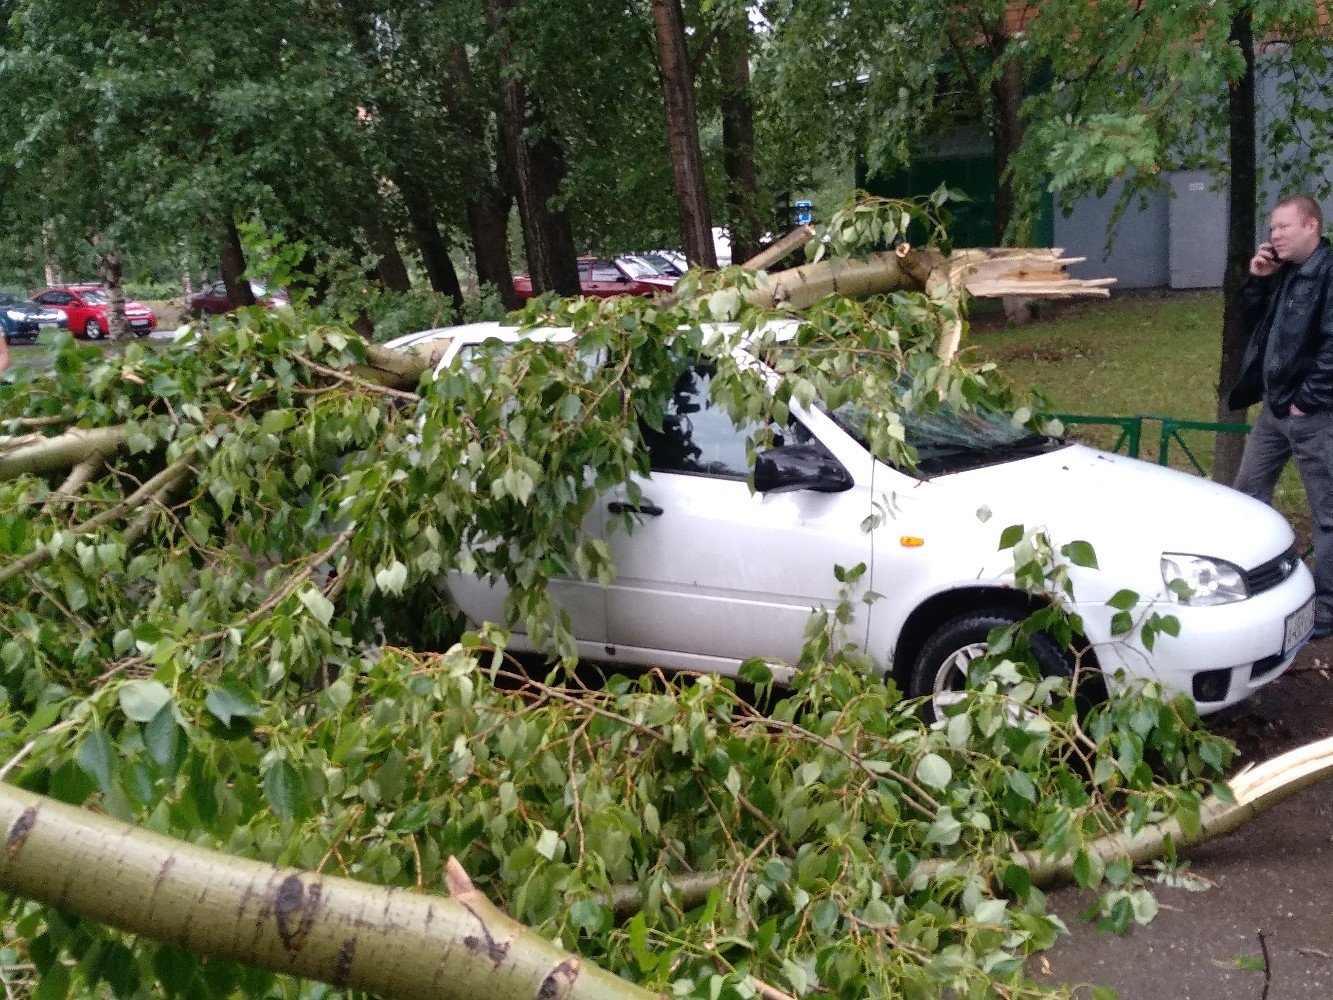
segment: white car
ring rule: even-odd
[[[1068,567],[1089,651],[1105,675],[1152,678],[1192,696],[1205,714],[1233,704],[1282,674],[1313,629],[1313,580],[1296,551],[1293,530],[1271,507],[1204,479],[1060,439],[1039,437],[1002,415],[956,419],[940,414],[907,430],[921,457],[914,473],[877,461],[855,435],[856,415],[794,405],[783,444],[746,461],[746,441],[753,428],[738,426],[709,399],[710,368],[702,363],[683,371],[661,433],[648,433],[653,472],[643,480],[632,533],[617,524],[631,503],[623,486],[597,504],[583,528],[607,539],[618,575],[608,587],[581,580],[554,580],[551,595],[569,612],[581,656],[598,661],[731,673],[749,656],[795,664],[812,608],[833,608],[840,594],[833,567],[867,566],[856,591],[883,595],[869,604],[858,601],[849,632],[912,696],[934,695],[938,706],[965,685],[968,662],[982,653],[990,630],[1025,618],[1033,599],[1014,587],[1012,553],[1000,549],[1000,534],[1012,524],[1043,528],[1055,546],[1082,539],[1094,548],[1100,568]],[[485,340],[570,340],[569,329],[529,330],[489,323],[442,330],[397,342],[449,339],[440,368],[464,361],[469,350]],[[1140,596],[1130,613],[1138,622],[1153,611],[1179,619],[1179,637],[1160,635],[1150,652],[1137,634],[1113,635],[1111,597],[1126,589]],[[474,621],[502,621],[502,589],[482,579],[452,573],[448,585],[460,608]],[[1035,641],[1034,650],[1047,673],[1071,671],[1067,652]],[[778,377],[742,345],[737,359],[758,367],[773,385]],[[1178,578],[1193,590],[1186,604],[1168,585]]]

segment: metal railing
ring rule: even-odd
[[[1075,414],[1053,414],[1055,418],[1068,426],[1087,425],[1120,427],[1120,434],[1108,450],[1138,458],[1144,439],[1144,422],[1160,424],[1156,459],[1159,465],[1170,465],[1172,444],[1177,445],[1197,472],[1202,475],[1209,474],[1180,431],[1198,431],[1214,433],[1248,433],[1252,425],[1244,423],[1191,420],[1159,415],[1139,414],[1125,417]]]

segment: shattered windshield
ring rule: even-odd
[[[914,468],[902,470],[925,476],[935,475],[1001,463],[1050,451],[1067,443],[1061,438],[1035,433],[1012,413],[981,408],[960,412],[943,405],[935,409],[900,412],[906,443],[915,450],[917,458]],[[869,447],[871,412],[858,403],[848,402],[832,411],[831,416],[865,446]]]

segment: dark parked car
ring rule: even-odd
[[[63,328],[67,325],[65,313],[57,309],[40,306],[18,293],[0,291],[0,329],[9,343],[35,342],[41,329],[57,327]]]
[[[201,317],[208,315],[219,315],[231,312],[236,308],[230,301],[224,282],[220,280],[210,284],[199,292],[188,297],[187,306],[191,315]],[[279,289],[270,292],[263,283],[252,281],[250,287],[258,305],[268,308],[290,305],[289,295],[283,290]]]
[[[651,296],[671,289],[675,279],[657,275],[637,276],[619,262],[589,257],[580,257],[578,263],[581,293],[588,297],[605,298],[622,295]],[[520,300],[526,301],[534,296],[530,276],[520,275],[514,279],[515,292]]]

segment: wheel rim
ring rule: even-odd
[[[986,655],[989,646],[984,642],[974,642],[961,647],[943,658],[936,671],[932,687],[932,699],[937,715],[945,708],[958,704],[965,698],[970,666],[976,660]]]
[[[99,340],[102,336],[102,332],[100,327],[95,320],[89,320],[85,328],[85,337],[90,340]]]

